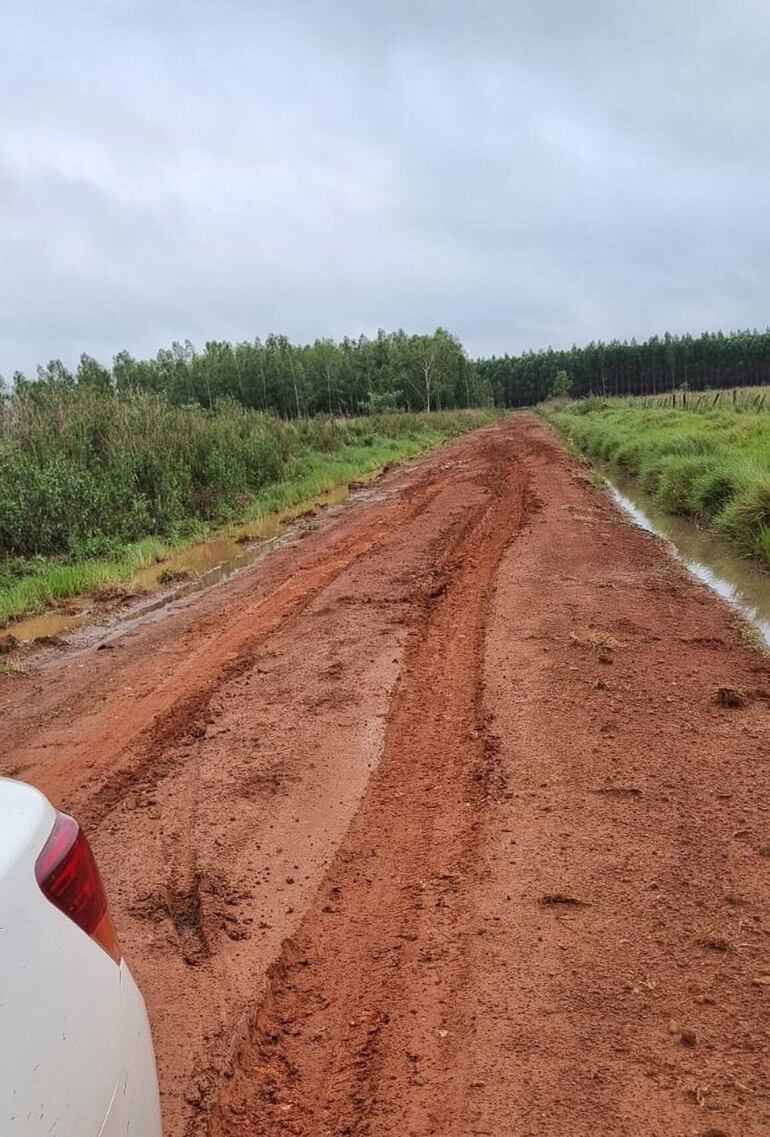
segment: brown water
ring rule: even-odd
[[[667,540],[672,554],[684,563],[689,571],[737,610],[740,614],[758,633],[766,646],[770,649],[770,574],[757,561],[741,556],[736,547],[713,531],[699,526],[689,519],[667,513],[627,475],[617,469],[603,470],[612,497],[638,526]]]
[[[350,495],[350,486],[343,484],[278,513],[269,514],[242,524],[230,526],[201,542],[177,550],[161,563],[154,564],[142,570],[124,586],[126,595],[146,596],[146,600],[133,604],[127,612],[104,615],[91,598],[73,598],[66,606],[24,619],[13,625],[13,635],[22,643],[65,635],[87,624],[126,622],[139,619],[193,593],[222,583],[239,570],[257,561],[279,542],[293,534],[292,523],[303,516],[316,513],[320,509],[344,503]],[[358,479],[362,482],[376,476],[376,472]]]

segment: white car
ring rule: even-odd
[[[155,1060],[144,1002],[121,955],[108,909],[105,892],[90,848],[76,821],[56,811],[40,792],[22,783],[0,778],[0,1136],[5,1137],[160,1137],[161,1125]]]

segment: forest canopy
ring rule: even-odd
[[[512,407],[532,405],[552,396],[570,394],[574,397],[651,394],[678,389],[701,389],[764,385],[770,381],[770,330],[729,333],[705,333],[695,339],[692,335],[652,337],[644,343],[629,341],[594,342],[582,348],[536,351],[517,356],[506,355],[477,361],[478,374],[491,388],[497,405]]]
[[[124,350],[115,356],[111,369],[83,354],[75,371],[70,371],[59,359],[39,368],[35,382],[83,387],[119,394],[140,391],[161,395],[174,405],[198,404],[209,409],[223,399],[233,399],[244,406],[286,418],[322,414],[344,416],[400,409],[416,411],[477,407],[490,404],[492,392],[457,338],[439,327],[431,336],[379,331],[375,339],[320,339],[309,345],[293,345],[285,335],[272,335],[249,342],[210,341],[198,352],[189,341],[160,350],[154,358],[139,360]],[[19,391],[31,381],[17,372],[13,386]]]
[[[64,387],[83,387],[107,393],[151,392],[176,405],[197,405],[210,409],[224,398],[285,419],[317,415],[348,416],[396,410],[425,411],[489,406],[518,407],[533,405],[553,396],[656,394],[663,391],[764,385],[770,382],[770,330],[678,336],[667,333],[642,343],[614,340],[561,350],[551,349],[472,360],[458,338],[440,327],[431,335],[379,331],[375,338],[316,339],[312,344],[297,345],[281,334],[235,343],[211,340],[199,352],[190,342],[176,343],[149,359],[136,359],[127,350],[117,353],[110,368],[84,353],[73,371],[57,359],[38,369],[35,380],[16,372],[11,385],[18,391],[38,382]]]

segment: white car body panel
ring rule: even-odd
[[[0,1135],[9,1137],[161,1137],[154,1057],[144,1004],[125,963],[118,966],[105,951],[46,899],[35,880],[35,862],[53,827],[55,812],[42,794],[23,784],[0,778]]]

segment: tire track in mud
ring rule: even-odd
[[[458,1009],[467,980],[466,941],[475,934],[471,894],[478,881],[479,812],[491,796],[506,792],[497,761],[497,739],[490,733],[481,704],[485,623],[499,558],[524,525],[528,505],[527,478],[509,443],[498,441],[486,449],[487,467],[480,481],[484,506],[471,506],[433,552],[440,565],[413,627],[387,724],[384,754],[376,776],[310,911],[274,968],[237,1075],[221,1097],[208,1131],[219,1137],[288,1133],[303,1137],[421,1132],[461,1133],[457,1067],[463,1063],[470,1023]]]
[[[172,681],[153,694],[142,712],[131,715],[135,727],[137,718],[145,723],[119,753],[112,770],[78,807],[81,816],[90,829],[96,830],[129,793],[146,794],[172,771],[176,762],[175,748],[187,738],[200,737],[205,731],[210,703],[220,688],[254,668],[261,646],[286,622],[300,615],[324,589],[361,558],[367,556],[389,540],[390,532],[427,508],[440,489],[440,484],[430,481],[391,505],[388,518],[379,518],[363,532],[339,541],[319,564],[307,566],[282,583],[266,597],[238,613],[237,621],[230,618],[224,630],[195,650],[183,669],[177,670]]]

